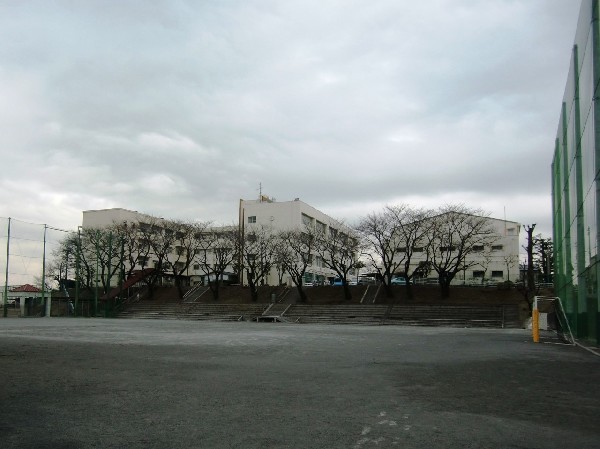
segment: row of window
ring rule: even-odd
[[[456,250],[456,247],[452,246],[441,246],[439,251],[444,252],[449,251],[451,252]],[[486,248],[482,245],[474,245],[473,248],[473,252],[483,252]],[[491,248],[492,251],[502,251],[504,246],[500,244],[498,245],[492,245]],[[424,247],[413,247],[412,250],[413,253],[419,253],[424,252]],[[407,252],[407,247],[398,247],[397,250],[399,252]]]
[[[503,271],[501,270],[493,270],[491,273],[491,277],[494,278],[503,278],[504,276]],[[473,271],[473,278],[484,278],[485,276],[485,272],[481,270],[475,270],[477,271]]]

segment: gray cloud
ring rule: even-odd
[[[410,201],[436,205],[455,198],[498,215],[508,208],[509,219],[550,224],[550,162],[579,6],[567,0],[482,2],[437,0],[414,2],[233,1],[212,3],[184,1],[133,2],[5,2],[0,7],[0,117],[0,149],[4,168],[0,214],[72,228],[80,222],[82,209],[122,207],[173,218],[208,219],[226,223],[236,220],[238,198],[256,198],[261,181],[265,192],[283,201],[299,197],[325,212],[351,220],[387,203]]]

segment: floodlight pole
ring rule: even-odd
[[[99,230],[96,230],[96,240],[95,244],[96,254],[96,270],[95,277],[94,310],[94,318],[97,313],[98,297],[99,272],[99,242],[100,234]]]
[[[75,298],[75,303],[74,307],[73,316],[76,317],[77,315],[77,309],[79,301],[80,278],[81,272],[80,273],[81,266],[80,268],[81,258],[81,226],[78,226],[77,232],[76,253],[76,275]]]
[[[8,291],[8,285],[9,263],[10,237],[11,219],[9,216],[8,221],[7,239],[6,252],[6,258],[5,281],[4,289],[3,306],[3,317],[7,318],[8,306],[8,297],[7,299]]]
[[[47,228],[48,228],[47,224],[44,224],[43,250],[42,273],[42,284],[41,288],[42,292],[42,301],[44,305],[44,316],[50,317],[50,305],[46,298],[45,280],[46,266],[46,240]]]

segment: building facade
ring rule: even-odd
[[[475,218],[485,220],[482,228],[489,230],[492,235],[490,239],[491,244],[474,245],[473,250],[466,257],[464,261],[465,268],[452,281],[452,285],[482,285],[507,281],[516,282],[519,278],[519,239],[521,225],[517,222],[500,219],[481,217]],[[425,248],[413,248],[411,263],[411,271],[415,270],[418,266],[428,260]],[[438,282],[434,272],[429,272],[430,282]],[[401,250],[396,259],[404,257]]]
[[[600,212],[598,175],[600,168],[600,92],[598,87],[600,83],[600,53],[599,0],[583,0],[581,7],[574,44],[571,55],[570,67],[562,103],[552,165],[552,195],[555,272],[554,280],[556,293],[565,309],[572,330],[577,337],[599,342],[600,319],[598,312],[600,300],[598,254]]]
[[[350,235],[354,234],[351,229],[338,221],[297,198],[295,200],[278,202],[263,195],[259,200],[240,200],[239,211],[239,223],[243,230],[247,231],[252,228],[267,227],[276,232],[282,231],[301,230],[307,226],[326,236],[331,232],[340,232]],[[309,283],[331,283],[336,275],[334,271],[324,266],[319,256],[315,255],[306,271],[304,282]],[[277,285],[277,275],[273,269],[267,280],[270,285]],[[285,283],[291,286],[292,282],[290,276],[285,276]],[[352,269],[349,276],[354,276],[356,272]]]
[[[239,230],[244,233],[263,226],[274,233],[284,231],[301,230],[310,225],[315,231],[325,234],[335,231],[350,235],[351,229],[311,206],[299,200],[278,202],[263,196],[260,200],[239,200]],[[135,211],[119,208],[99,210],[89,210],[83,212],[82,228],[85,230],[106,228],[115,224],[134,223],[143,225],[151,223],[155,226],[167,225],[168,220],[157,218]],[[336,275],[334,271],[324,266],[322,259],[317,255],[313,255],[304,277],[304,283],[324,283],[333,281]],[[185,276],[190,285],[205,283],[207,275],[197,261],[193,261],[186,270]],[[232,265],[225,274],[224,280],[246,284],[244,273],[240,280]],[[151,253],[143,262],[139,260],[136,269],[151,268],[156,267],[156,262]],[[278,272],[274,267],[264,280],[267,285],[276,285],[280,282]],[[292,282],[289,276],[285,275],[283,281],[291,286]],[[109,284],[116,285],[117,279],[110,279]],[[168,278],[163,280],[167,284],[172,282]],[[228,226],[219,229],[232,228]],[[356,274],[352,270],[350,275]]]

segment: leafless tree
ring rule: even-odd
[[[272,267],[276,251],[276,237],[271,228],[264,226],[255,226],[245,230],[239,234],[238,244],[240,260],[240,267],[245,274],[250,290],[252,301],[256,302],[258,299],[258,287],[265,284],[265,281]]]
[[[313,251],[319,258],[324,266],[334,271],[341,280],[344,292],[344,296],[346,300],[351,300],[352,296],[351,291],[348,285],[348,275],[355,267],[359,250],[358,238],[349,231],[344,232],[345,228],[342,223],[330,223],[328,231],[324,232],[317,232],[316,236],[316,244]]]
[[[60,241],[58,246],[53,250],[49,261],[46,268],[46,277],[54,280],[58,283],[59,288],[63,288],[65,282],[69,280],[69,271],[75,278],[77,269],[76,265],[78,246],[76,233],[69,233]]]
[[[387,297],[393,297],[393,291],[391,287],[392,278],[400,272],[407,279],[406,286],[408,297],[412,297],[411,280],[418,271],[418,267],[412,268],[412,263],[415,252],[423,253],[427,241],[426,236],[431,226],[431,212],[424,209],[414,209],[406,205],[388,206],[382,212],[369,214],[361,220],[357,228],[362,237],[362,242],[366,244],[363,248],[363,256],[369,261],[372,268],[380,275]]]
[[[213,295],[214,300],[218,300],[220,288],[224,275],[229,267],[233,266],[238,258],[238,231],[237,227],[225,227],[221,228],[209,228],[202,232],[195,234],[201,246],[196,253],[195,262],[196,260],[205,276],[206,282]]]
[[[505,255],[503,258],[504,265],[506,266],[507,274],[507,281],[510,281],[510,269],[518,265],[519,260],[517,255],[513,254],[509,254],[511,255]]]
[[[386,213],[392,223],[392,227],[395,229],[394,236],[397,245],[396,252],[397,261],[402,270],[406,280],[405,286],[408,298],[413,298],[412,285],[412,281],[415,276],[422,275],[425,268],[427,268],[428,261],[424,261],[420,264],[414,264],[414,259],[417,254],[427,254],[428,234],[430,233],[433,224],[431,219],[433,212],[428,209],[415,209],[405,205],[386,207]]]
[[[451,282],[460,271],[465,270],[477,263],[476,259],[469,260],[469,256],[481,247],[491,245],[500,237],[490,225],[488,217],[480,209],[471,209],[459,204],[460,205],[447,205],[440,208],[436,216],[431,218],[433,226],[427,236],[428,259],[431,263],[432,268],[436,271],[443,299],[449,297]]]
[[[486,280],[486,275],[492,262],[492,255],[489,249],[484,247],[481,251],[478,249],[481,253],[475,266],[481,267],[482,276],[481,277],[481,285],[484,285]],[[467,267],[463,266],[463,270],[466,271]]]
[[[188,270],[195,256],[202,247],[202,241],[195,237],[202,234],[207,227],[209,223],[201,222],[165,221],[163,224],[163,231],[162,231],[165,254],[164,255],[164,268],[172,273],[178,292],[179,298],[182,299],[184,295],[183,286],[184,279],[187,279]]]
[[[143,270],[150,262],[148,258],[152,258],[153,270],[143,279],[148,288],[148,297],[153,298],[155,288],[158,283],[170,270],[169,253],[174,250],[176,239],[176,233],[169,230],[165,230],[165,221],[159,218],[151,217],[143,222],[139,222],[139,247],[144,253],[148,255],[146,259],[139,259]]]
[[[279,238],[282,244],[279,247],[279,254],[285,267],[297,289],[300,297],[301,302],[306,302],[307,298],[306,293],[303,288],[304,276],[308,267],[312,262],[316,241],[314,229],[307,225],[303,230],[295,230],[285,231],[280,234]]]

